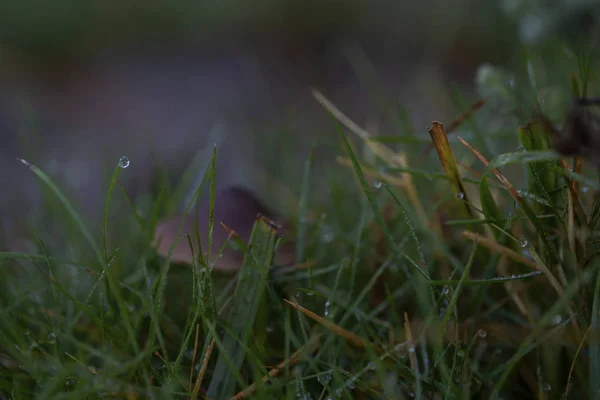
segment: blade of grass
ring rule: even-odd
[[[521,359],[533,349],[534,342],[540,335],[543,331],[545,327],[551,324],[552,318],[560,312],[572,299],[581,287],[589,282],[598,272],[600,263],[596,263],[594,266],[584,270],[582,274],[574,279],[564,291],[564,295],[555,302],[538,320],[536,325],[533,330],[522,342],[516,352],[506,364],[498,367],[498,372],[492,375],[500,374],[499,378],[493,388],[491,398],[498,399],[500,389],[501,389],[517,364]]]
[[[469,215],[474,215],[468,204],[468,197],[458,169],[457,163],[447,138],[447,135],[442,124],[435,120],[430,128],[429,132],[444,170],[452,186],[454,192],[460,200],[463,200],[463,202]]]
[[[305,161],[302,186],[299,203],[300,210],[296,243],[296,256],[295,260],[296,264],[301,263],[304,258],[305,239],[307,228],[308,194],[310,186],[310,178],[314,156],[314,149],[315,145],[313,143],[313,147],[306,161]]]
[[[361,337],[341,327],[330,320],[322,317],[315,313],[301,306],[296,302],[285,299],[283,300],[293,307],[333,332],[341,336],[349,343],[359,348],[371,347],[381,353],[385,352],[380,347],[367,341]]]
[[[362,171],[360,163],[356,157],[345,135],[337,124],[338,129],[338,133],[344,147],[352,163],[368,201],[371,206],[377,222],[384,233],[387,242],[399,261],[403,258],[409,262],[417,271],[421,275],[428,280],[429,278],[427,272],[422,270],[412,259],[398,248],[384,220],[378,205],[373,194],[372,190],[369,186],[365,176]],[[335,122],[335,116],[332,116]]]
[[[206,352],[205,352],[203,360],[193,389],[191,398],[196,399],[198,398],[198,393],[200,389],[201,385],[207,369],[209,360],[213,350],[215,342],[212,339]]]
[[[103,224],[103,240],[102,244],[104,255],[104,263],[107,264],[108,262],[108,243],[107,245],[108,237],[108,226],[109,208],[115,184],[117,180],[119,174],[122,168],[121,168],[120,164],[117,164],[110,183],[107,195],[104,213]]]
[[[268,375],[264,376],[261,380],[262,384],[267,384],[274,378],[280,375],[284,368],[293,366],[298,362],[300,358],[308,352],[313,353],[320,348],[321,335],[316,335],[310,339],[310,341],[292,354],[286,359],[281,362],[275,367],[270,370]],[[242,400],[252,395],[256,390],[257,386],[257,382],[255,382],[242,391],[231,397],[231,400]]]
[[[85,223],[80,215],[75,209],[71,203],[60,189],[52,180],[48,175],[35,165],[22,158],[18,158],[16,159],[30,169],[44,184],[46,184],[66,209],[68,213],[74,221],[81,232],[86,239],[93,251],[98,261],[100,266],[104,266],[104,259],[102,252]]]
[[[596,277],[592,307],[592,314],[590,326],[591,329],[597,331],[600,329],[600,272]],[[600,344],[596,341],[592,341],[588,344],[589,358],[589,376],[593,376],[597,377],[600,376]],[[600,391],[600,380],[596,379],[590,379],[589,386],[590,393],[597,395]],[[591,269],[589,266],[587,270]]]
[[[550,236],[538,217],[527,202],[514,187],[500,172],[497,168],[510,163],[524,163],[538,161],[545,161],[559,156],[553,152],[524,152],[504,154],[496,157],[490,162],[467,142],[460,137],[458,137],[462,144],[466,147],[486,166],[486,170],[482,178],[486,178],[490,170],[504,186],[511,196],[521,207],[531,222],[549,250],[550,260],[549,264],[553,264],[558,263],[559,258],[555,247],[550,238]]]
[[[277,234],[277,230],[273,223],[260,215],[255,222],[251,236],[249,250],[245,255],[235,292],[233,296],[233,305],[230,313],[226,320],[226,325],[230,327],[231,331],[240,338],[241,342],[245,345],[251,340],[257,314],[261,309],[261,305],[263,301],[266,288],[266,281],[271,264]],[[232,396],[235,392],[236,386],[236,381],[228,364],[226,358],[231,360],[233,368],[240,369],[246,356],[245,352],[236,339],[227,334],[223,340],[223,347],[220,352],[208,390],[208,396],[214,398],[224,398]]]

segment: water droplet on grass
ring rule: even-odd
[[[456,195],[457,198],[461,200],[464,199],[465,195],[463,192],[457,192]]]
[[[330,381],[330,377],[329,373],[324,373],[318,376],[318,381],[324,386]]]
[[[55,344],[56,342],[56,334],[52,332],[48,334],[48,343],[51,344]]]
[[[519,240],[519,246],[523,248],[527,247],[528,243],[527,239],[526,239],[523,237],[522,236]]]
[[[323,226],[321,229],[321,239],[323,243],[329,243],[333,241],[334,237],[334,235],[330,228],[326,226]]]
[[[487,332],[485,330],[481,329],[480,328],[477,333],[479,337],[484,338],[487,336]]]
[[[127,168],[130,164],[130,162],[128,158],[129,157],[124,156],[119,159],[119,167],[125,169],[123,168]]]

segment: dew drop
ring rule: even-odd
[[[324,386],[330,381],[330,377],[329,373],[324,373],[318,376],[318,381]]]
[[[409,352],[414,353],[415,353],[416,349],[414,345],[412,343],[410,346],[409,344],[408,350]]]
[[[125,169],[123,168],[127,168],[130,164],[130,162],[128,158],[129,157],[123,156],[119,159],[119,167]]]
[[[557,325],[561,323],[562,321],[562,317],[559,313],[552,318],[552,324]]]
[[[48,343],[51,344],[55,344],[56,340],[56,334],[52,332],[48,334]]]
[[[465,195],[463,192],[457,192],[456,195],[457,198],[461,200],[464,199]]]
[[[333,241],[334,236],[330,229],[329,228],[324,226],[322,229],[321,235],[321,239],[323,243],[329,243]]]
[[[329,309],[331,304],[329,300],[327,300],[324,307],[324,315],[327,316],[329,315]]]
[[[69,378],[64,382],[64,386],[66,390],[70,390],[76,386],[77,382],[74,378]]]
[[[589,190],[590,189],[586,186],[585,186],[581,188],[581,192],[583,193],[587,193]]]
[[[444,287],[442,291],[442,294],[445,295],[449,294],[450,288],[448,287]]]
[[[375,181],[373,185],[374,188],[376,189],[380,189],[382,187],[383,183],[380,181]]]
[[[527,247],[528,243],[527,239],[526,239],[523,237],[521,237],[518,242],[520,247],[524,248]]]
[[[481,329],[479,331],[478,329],[477,335],[482,338],[485,338],[487,336],[487,332],[485,330]]]
[[[551,391],[552,387],[551,387],[550,383],[546,382],[543,385],[543,390],[546,391]]]

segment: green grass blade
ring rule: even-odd
[[[589,368],[590,366],[589,375],[591,377],[600,377],[600,345],[597,340],[590,340],[588,345],[589,353]],[[593,301],[592,306],[591,329],[594,333],[600,331],[600,273],[598,273],[595,284]],[[596,397],[600,396],[600,379],[590,379],[589,383],[590,387],[590,393]]]
[[[500,376],[493,388],[492,398],[498,398],[499,392],[512,372],[517,363],[531,350],[534,342],[547,326],[551,325],[552,318],[564,310],[565,307],[571,302],[573,297],[577,295],[581,287],[589,282],[599,271],[600,263],[596,263],[593,267],[588,267],[580,276],[576,278],[566,287],[562,296],[537,320],[537,324],[529,336],[523,339],[522,343],[506,365],[501,366]]]
[[[60,189],[45,172],[33,164],[24,159],[18,158],[18,160],[31,170],[43,183],[47,185],[64,206],[71,217],[75,222],[81,232],[88,242],[95,254],[100,266],[103,266],[105,262],[102,252],[96,241],[84,222],[83,219]]]
[[[486,218],[486,221],[493,223],[499,223],[503,218],[501,213],[493,198],[489,189],[488,181],[486,177],[481,179],[479,187],[480,187],[480,200],[482,208],[483,213]],[[496,232],[496,230],[493,231]]]
[[[108,263],[108,247],[107,243],[108,237],[108,226],[109,208],[115,184],[117,180],[120,170],[122,169],[120,165],[117,165],[114,172],[109,186],[104,213],[103,226],[103,246],[104,258],[105,264]]]
[[[229,328],[240,340],[243,345],[247,345],[251,343],[257,315],[262,309],[261,304],[264,298],[267,285],[266,281],[272,261],[277,232],[267,220],[260,218],[255,223],[251,236],[249,249],[244,258],[233,300],[232,308],[226,320],[226,324]],[[228,398],[234,394],[236,387],[236,380],[231,368],[235,368],[236,373],[240,369],[246,357],[246,353],[238,341],[230,335],[226,335],[223,340],[223,348],[220,352],[208,390],[208,397],[223,399]],[[228,360],[229,359],[233,365],[229,365]]]
[[[296,263],[300,263],[304,258],[305,243],[307,227],[308,198],[308,194],[310,186],[310,179],[313,161],[314,159],[314,146],[305,162],[302,187],[300,197],[299,205],[300,209],[298,225],[298,229],[296,243]]]

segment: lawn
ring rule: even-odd
[[[201,184],[194,188],[184,179],[175,186],[193,192],[185,214],[203,213],[202,222],[173,236],[157,251],[155,231],[175,201],[178,190],[164,186],[151,198],[131,199],[118,177],[135,167],[135,160],[116,160],[100,229],[93,229],[48,173],[22,159],[23,165],[44,188],[53,231],[30,230],[34,251],[26,253],[0,252],[0,399],[53,398],[368,399],[545,398],[600,399],[600,318],[600,263],[596,233],[600,212],[600,189],[596,169],[600,155],[598,104],[581,104],[574,100],[598,96],[598,56],[591,40],[567,40],[557,34],[537,44],[524,43],[509,66],[480,65],[476,79],[478,100],[471,104],[456,91],[451,92],[463,113],[453,121],[432,121],[428,128],[416,129],[398,112],[398,132],[374,135],[356,124],[315,88],[313,97],[331,117],[331,130],[337,135],[339,154],[326,174],[314,168],[313,153],[306,154],[302,181],[287,184],[299,194],[283,228],[263,215],[248,223],[249,241],[222,224],[215,181],[218,147],[213,151]],[[327,182],[326,202],[312,203],[315,178]],[[170,262],[175,247],[188,246],[188,262]],[[235,265],[234,271],[221,265],[225,252]],[[292,251],[293,259],[281,264],[281,252]]]

